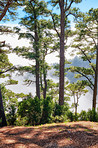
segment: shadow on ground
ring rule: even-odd
[[[72,123],[64,124],[64,123],[46,126],[32,127],[5,127],[0,129],[0,148],[98,148],[98,123],[86,122],[74,122],[76,123]]]

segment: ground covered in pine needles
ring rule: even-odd
[[[22,127],[24,126],[18,127],[6,127],[0,128],[0,148],[98,148],[98,123],[82,121],[83,122],[75,122],[65,123],[53,124],[31,127]]]

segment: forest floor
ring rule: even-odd
[[[64,123],[52,124],[48,124],[40,126],[24,127],[25,126],[9,127],[10,126],[6,127],[0,128],[0,148],[98,148],[98,123],[86,121],[82,121],[78,122],[72,122]]]

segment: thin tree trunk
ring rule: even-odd
[[[60,42],[60,69],[59,84],[59,105],[64,105],[64,64],[65,60],[64,53],[64,33],[65,23],[65,19],[64,4],[64,0],[62,0],[60,3],[61,17],[61,27]]]
[[[7,126],[6,117],[5,116],[3,104],[2,96],[1,89],[1,85],[0,88],[0,118],[2,121],[0,125],[1,127],[6,126]]]
[[[77,122],[77,111],[79,98],[78,93],[76,94],[77,100],[77,101],[75,105],[76,109],[75,114],[75,119]]]
[[[43,92],[43,98],[45,99],[46,98],[47,86],[46,73],[47,73],[44,66],[43,65],[44,70],[43,71],[43,80],[44,82],[42,84],[42,74],[40,74],[40,78],[41,88]]]
[[[36,95],[40,100],[40,91],[39,78],[39,61],[40,60],[36,59]]]
[[[75,114],[75,122],[77,119],[77,102],[75,97],[75,93],[73,93],[74,97],[74,102]],[[77,96],[76,95],[76,97],[77,97]]]
[[[47,85],[46,74],[44,74],[44,83],[43,96],[45,100],[46,97]]]

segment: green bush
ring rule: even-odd
[[[90,122],[91,121],[97,122],[98,120],[98,112],[95,111],[95,109],[91,109],[93,110],[89,109],[87,113],[87,118]]]
[[[39,97],[33,97],[35,98],[27,97],[29,98],[25,99],[19,103],[18,110],[18,115],[22,117],[21,118],[25,119],[24,118],[25,116],[27,121],[26,124],[29,125],[38,125],[40,123],[41,115],[41,99],[37,98]]]
[[[67,115],[68,110],[69,112],[69,107],[67,103],[65,101],[65,104],[61,106],[56,102],[55,101],[54,107],[54,111],[52,119],[52,122],[56,122],[54,123],[59,122],[63,122],[68,120]]]
[[[52,117],[52,122],[58,123],[63,122],[67,120],[67,116],[62,116],[64,115],[59,116],[57,115],[54,117]]]
[[[98,110],[96,113],[95,109],[91,109],[93,110],[89,109],[86,113],[86,111],[81,111],[81,113],[79,115],[79,120],[84,121],[91,121],[98,122]]]
[[[55,103],[54,116],[55,118],[55,116],[59,116],[64,115],[62,116],[66,115],[66,114],[69,109],[69,107],[67,103],[63,104],[65,105],[60,106],[59,104]]]
[[[16,126],[23,126],[28,125],[28,117],[25,116],[25,117],[18,116],[18,117],[15,123]]]
[[[79,120],[84,121],[88,121],[87,112],[83,110],[82,110],[80,114],[79,115]]]
[[[75,114],[70,111],[69,112],[68,110],[67,115],[68,120],[72,122],[73,121],[74,121],[75,116],[73,115]]]
[[[42,116],[40,124],[51,123],[52,122],[52,118],[54,105],[53,101],[51,97],[45,97],[47,98],[43,100],[43,107]]]

